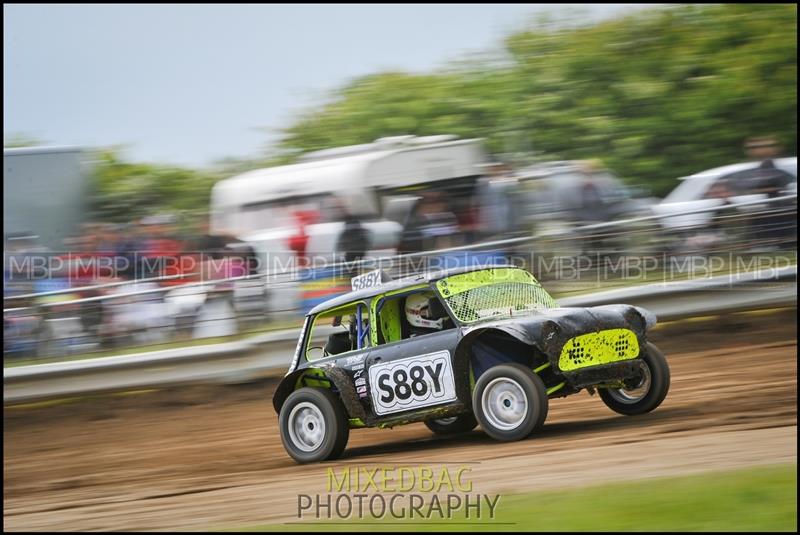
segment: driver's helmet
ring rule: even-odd
[[[430,311],[430,297],[423,294],[412,294],[405,299],[405,312],[407,320],[411,326],[416,327],[427,328],[441,330],[443,327],[444,318],[432,318]]]

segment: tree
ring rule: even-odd
[[[548,159],[600,159],[629,182],[644,185],[660,196],[671,190],[680,176],[743,159],[743,141],[752,136],[775,135],[789,152],[796,154],[797,110],[796,5],[687,5],[645,10],[623,18],[583,26],[556,24],[544,21],[505,39],[506,60],[493,59],[459,64],[432,74],[380,73],[357,79],[332,94],[327,103],[306,111],[283,131],[279,148],[301,152],[373,141],[382,136],[445,134],[486,138],[490,151],[521,160],[526,154]]]
[[[189,214],[204,214],[208,212],[210,191],[216,181],[221,177],[212,173],[161,165],[125,162],[115,150],[105,150],[97,153],[92,172],[92,195],[90,202],[94,217],[101,220],[125,222],[147,215],[167,212]]]

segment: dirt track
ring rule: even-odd
[[[672,370],[672,386],[666,402],[652,414],[633,418],[615,415],[597,398],[584,393],[552,402],[547,424],[541,433],[520,443],[498,444],[479,431],[457,438],[434,438],[421,423],[392,430],[353,431],[345,458],[334,464],[297,467],[283,451],[270,401],[273,384],[226,387],[189,387],[175,390],[100,397],[43,408],[10,408],[4,413],[4,522],[6,530],[210,529],[294,520],[298,493],[326,493],[326,468],[359,465],[417,466],[468,465],[476,493],[509,492],[709,470],[764,463],[796,462],[797,368],[795,311],[777,314],[735,316],[723,322],[689,322],[656,330],[651,337],[666,353]]]

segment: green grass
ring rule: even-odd
[[[653,479],[586,487],[575,489],[502,496],[496,508],[496,520],[485,519],[466,524],[463,516],[443,521],[437,518],[426,524],[406,524],[393,520],[365,520],[363,524],[332,521],[321,523],[305,521],[249,527],[247,531],[302,530],[403,531],[427,530],[448,531],[760,531],[797,531],[797,465],[791,464],[679,477]],[[481,492],[477,483],[473,492]]]

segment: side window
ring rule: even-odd
[[[728,175],[713,182],[706,191],[703,196],[704,199],[726,199],[739,193],[733,189],[734,184],[731,179],[731,175]]]
[[[757,194],[766,194],[771,197],[776,196],[787,190],[794,178],[786,172],[774,167],[767,166],[743,171],[727,175],[721,178],[711,186],[704,198],[726,198],[731,196]]]
[[[375,320],[372,336],[373,345],[381,345],[447,330],[455,327],[443,304],[430,288],[425,288],[394,295],[377,298],[373,303],[373,316]]]
[[[370,319],[368,306],[361,302],[346,305],[317,314],[314,318],[306,344],[306,358],[310,362],[331,356],[338,355],[364,348],[369,346]]]

